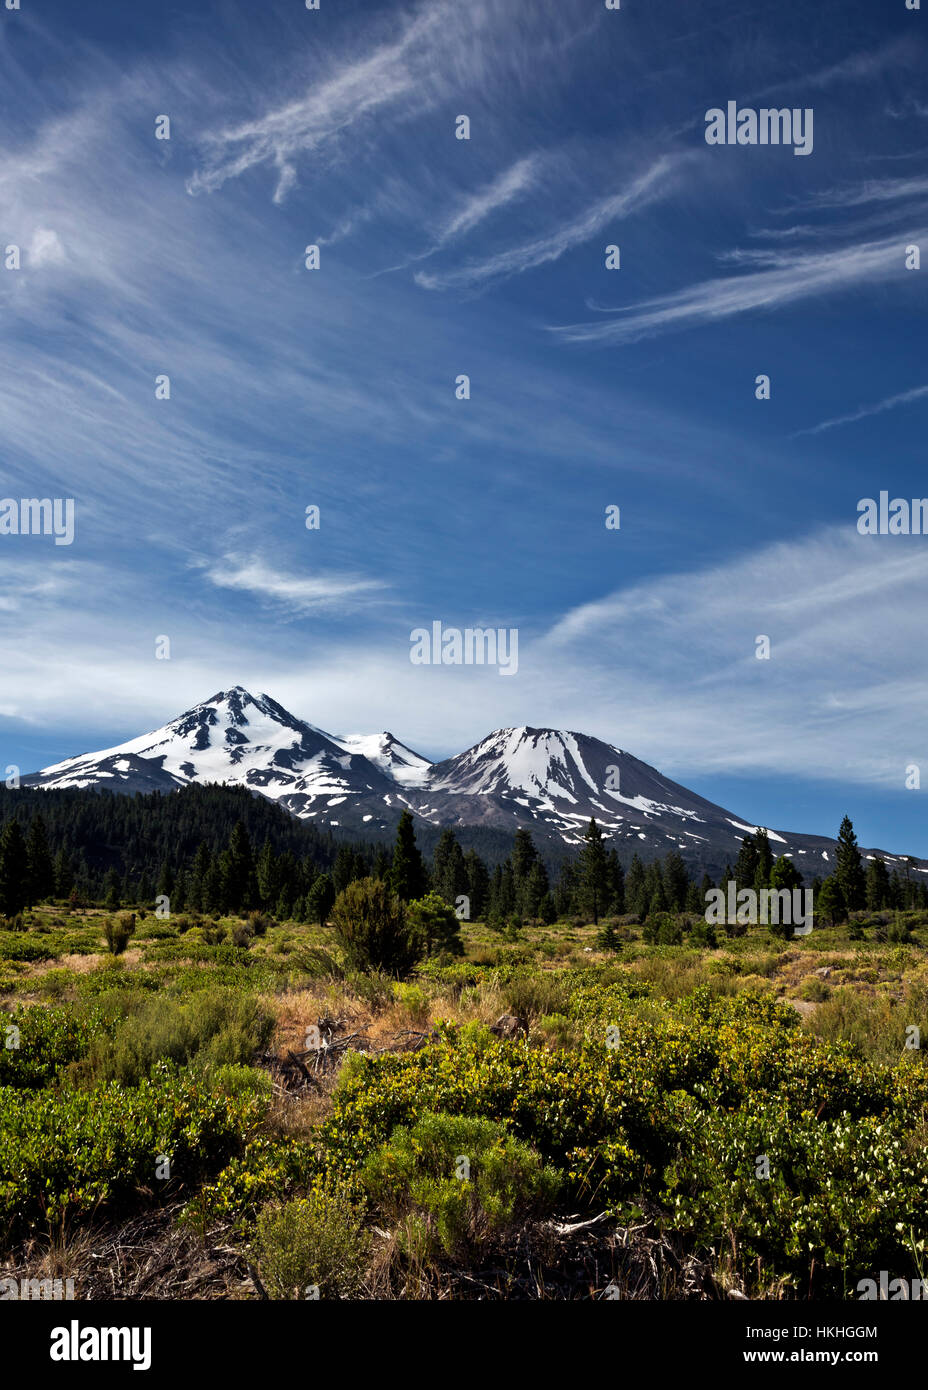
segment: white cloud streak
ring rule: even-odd
[[[685,160],[686,156],[661,156],[620,192],[598,200],[575,219],[546,234],[482,260],[475,260],[456,270],[441,272],[418,272],[414,278],[420,286],[429,290],[468,289],[493,281],[517,275],[557,260],[575,246],[587,241],[609,224],[623,219],[668,196],[673,185],[673,176]]]
[[[567,342],[610,344],[630,343],[668,331],[704,325],[755,310],[771,309],[865,285],[871,285],[902,275],[902,243],[897,236],[821,253],[791,253],[774,250],[741,253],[744,260],[760,261],[768,268],[741,276],[704,281],[671,294],[611,311],[619,316],[608,320],[552,326],[549,331]],[[916,242],[928,236],[928,229],[911,232],[911,239]]]
[[[217,587],[248,593],[260,599],[274,600],[299,613],[308,613],[336,603],[343,605],[355,595],[386,587],[380,581],[330,573],[323,576],[302,576],[289,574],[275,569],[257,557],[246,560],[229,554],[222,561],[206,568],[206,578]]]
[[[851,423],[880,414],[906,404],[928,397],[928,384],[888,397],[874,404],[863,407],[854,413],[826,420],[812,427],[795,432],[791,437],[795,438],[804,435],[815,435],[836,427]]]

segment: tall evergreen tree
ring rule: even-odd
[[[581,899],[584,909],[590,916],[594,925],[598,925],[599,919],[606,907],[609,879],[606,852],[600,831],[595,819],[591,819],[584,837],[584,844],[579,857],[579,867],[581,891]]]
[[[442,832],[434,852],[432,878],[435,891],[452,907],[459,896],[467,893],[468,875],[464,855],[460,845],[451,829],[446,827]]]
[[[311,921],[318,922],[319,926],[324,926],[334,904],[336,896],[333,884],[328,874],[322,873],[315,880],[307,896],[306,903],[306,909]]]
[[[466,879],[465,893],[469,899],[470,919],[475,921],[484,919],[489,903],[490,880],[486,865],[474,849],[470,849],[464,856]]]
[[[825,879],[815,897],[815,911],[833,926],[846,918],[846,904],[837,874]]]
[[[28,858],[26,842],[18,821],[12,819],[6,823],[0,836],[0,913],[9,918],[16,916],[27,905],[28,891]]]
[[[242,820],[238,820],[234,827],[226,850],[221,857],[220,865],[221,871],[223,908],[227,911],[244,911],[254,906],[257,893],[253,855],[249,835]]]
[[[549,879],[544,865],[540,859],[536,859],[522,883],[520,893],[520,911],[531,920],[537,920],[541,914],[541,905],[548,895],[549,889]]]
[[[276,903],[280,888],[277,858],[269,837],[266,837],[256,864],[256,879],[259,903],[262,909],[268,910]]]
[[[746,888],[753,889],[757,867],[758,855],[756,838],[752,835],[743,837],[741,846],[734,870],[734,875],[738,890]]]
[[[846,911],[853,911],[866,907],[866,883],[862,860],[852,822],[849,817],[844,816],[839,830],[835,872]]]
[[[635,852],[625,878],[625,901],[626,911],[631,912],[641,916],[645,914],[647,907],[644,895],[645,891],[645,869],[639,855]]]
[[[70,856],[62,846],[54,858],[54,888],[55,896],[59,898],[68,898],[74,882],[74,874]]]
[[[115,867],[111,867],[107,874],[105,882],[105,905],[111,911],[117,911],[121,904],[121,878]]]
[[[866,873],[865,898],[867,908],[873,912],[890,907],[891,890],[890,877],[884,861],[881,857],[876,856],[869,862]]]
[[[577,909],[577,902],[579,890],[579,874],[576,864],[569,860],[562,864],[553,897],[556,914],[557,918],[565,918],[573,914]]]
[[[55,878],[54,873],[54,864],[49,847],[45,821],[39,813],[32,818],[27,838],[28,878],[28,895],[29,905],[47,900],[54,895]]]
[[[413,818],[409,810],[404,810],[399,820],[389,879],[389,884],[394,894],[406,903],[424,896],[428,889],[427,876],[421,853],[416,843]]]
[[[682,912],[685,906],[688,883],[686,867],[681,855],[675,851],[671,851],[665,858],[663,866],[663,887],[670,911]]]
[[[772,870],[769,876],[769,886],[777,891],[786,890],[791,891],[798,888],[802,885],[802,876],[796,867],[792,857],[788,855],[782,855],[776,859]]]
[[[770,845],[768,833],[766,829],[762,827],[757,830],[755,835],[756,861],[753,886],[758,893],[770,886],[770,876],[773,868],[774,858]]]
[[[530,833],[527,829],[521,828],[516,831],[510,861],[512,865],[514,879],[517,885],[521,884],[527,877],[538,858],[537,851]]]
[[[621,915],[625,910],[625,874],[617,853],[614,848],[607,853],[608,888],[607,895],[607,912],[614,915]]]

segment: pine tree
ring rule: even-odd
[[[464,856],[466,879],[465,893],[469,899],[470,921],[483,920],[488,907],[490,884],[489,875],[486,865],[475,850],[471,849]]]
[[[757,843],[754,836],[747,836],[743,838],[734,872],[735,880],[739,891],[745,888],[753,889],[758,859]]]
[[[280,877],[278,872],[277,859],[269,837],[266,837],[256,865],[256,878],[259,903],[262,909],[268,909],[275,903],[280,889]]]
[[[249,836],[243,821],[238,819],[233,829],[227,849],[221,857],[223,908],[227,911],[246,910],[254,906],[257,893],[253,856]]]
[[[357,875],[355,865],[355,853],[353,848],[349,846],[341,846],[337,852],[332,872],[332,878],[337,893],[342,892]]]
[[[532,920],[539,919],[542,901],[548,896],[549,888],[548,874],[541,860],[536,860],[529,871],[521,890],[521,909],[525,916]]]
[[[514,917],[517,911],[514,878],[511,861],[507,859],[502,865],[500,871],[500,884],[498,896],[498,912],[503,921],[507,923]]]
[[[158,895],[170,898],[174,886],[175,874],[173,869],[169,861],[165,859],[162,864],[158,882]]]
[[[527,877],[538,857],[530,832],[526,829],[520,828],[515,834],[513,848],[510,858],[516,883],[521,884]]]
[[[26,906],[28,894],[28,858],[26,842],[18,821],[12,819],[6,823],[0,836],[0,913],[9,918],[15,917]]]
[[[625,874],[616,850],[612,849],[607,855],[608,886],[607,899],[607,912],[613,915],[622,915],[625,910]]]
[[[846,910],[850,912],[866,907],[866,883],[861,856],[851,820],[846,815],[842,821],[839,831],[835,873]]]
[[[64,899],[69,897],[74,881],[74,874],[70,856],[63,847],[58,850],[54,863],[54,889],[56,897]]]
[[[208,888],[212,863],[212,858],[207,844],[204,840],[200,844],[194,857],[189,882],[188,897],[191,908],[195,911],[210,911],[210,906]]]
[[[567,861],[562,864],[554,894],[554,903],[557,919],[570,917],[577,909],[576,905],[579,891],[579,876],[576,864],[571,861]]]
[[[319,926],[324,926],[334,904],[336,896],[333,884],[328,874],[323,873],[316,878],[307,896],[307,912],[311,921],[318,922]]]
[[[640,858],[636,852],[633,857],[625,879],[625,904],[627,912],[632,912],[641,917],[647,908],[644,898],[645,882],[645,868]]]
[[[399,820],[389,879],[389,885],[393,893],[403,902],[409,902],[425,895],[428,889],[427,876],[421,854],[416,843],[413,818],[409,810],[404,810]]]
[[[688,882],[688,878],[685,864],[679,853],[672,850],[665,858],[663,868],[663,887],[670,911],[680,912],[684,911]]]
[[[755,835],[756,863],[752,887],[759,893],[770,886],[770,875],[773,868],[774,858],[770,846],[768,833],[765,828],[759,828]]]
[[[542,900],[539,906],[539,916],[541,921],[546,925],[552,925],[557,921],[558,917],[553,896],[549,890]]]
[[[833,926],[846,918],[846,906],[839,880],[836,874],[825,879],[815,898],[815,910]]]
[[[105,886],[105,905],[109,911],[117,911],[121,903],[121,883],[120,876],[115,867],[111,867],[106,875]]]
[[[54,895],[54,864],[49,847],[46,826],[41,814],[36,814],[31,822],[27,838],[28,880],[28,905],[45,901]]]
[[[784,855],[777,858],[769,876],[769,886],[778,891],[787,890],[791,891],[800,887],[802,883],[802,876],[796,867],[791,856]]]
[[[584,837],[584,844],[579,857],[579,864],[581,891],[581,899],[585,910],[590,916],[594,925],[598,925],[599,919],[606,906],[608,886],[608,869],[605,850],[600,831],[595,819],[591,819]]]
[[[434,851],[432,877],[435,890],[453,907],[458,897],[467,892],[468,876],[464,855],[460,845],[451,829],[444,829]]]
[[[890,887],[890,878],[885,863],[882,858],[876,856],[869,862],[866,874],[865,896],[866,906],[870,911],[876,911],[889,907],[891,894]]]

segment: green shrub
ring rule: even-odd
[[[547,1043],[556,1047],[566,1048],[575,1045],[577,1040],[577,1026],[574,1020],[562,1013],[555,1013],[539,1018],[536,1025],[538,1030]]]
[[[366,878],[353,881],[338,895],[332,913],[335,935],[349,968],[360,972],[382,971],[392,976],[405,976],[425,953],[425,943],[419,931],[410,923],[406,907],[382,880]]]
[[[848,1297],[862,1273],[885,1268],[915,1273],[904,1237],[907,1231],[924,1232],[924,1203],[928,1188],[928,1165],[924,1153],[908,1153],[904,1126],[871,1117],[856,1120],[844,1115],[825,1125],[812,1114],[798,1115],[782,1105],[752,1102],[735,1113],[694,1114],[678,1159],[668,1170],[668,1187],[672,1197],[671,1228],[719,1248],[739,1247],[743,1277],[751,1278],[753,1268],[787,1279],[797,1292]],[[762,1156],[769,1165],[769,1177],[758,1175]]]
[[[40,1088],[52,1082],[64,1068],[84,1057],[96,1043],[113,1035],[119,1019],[98,1003],[82,1005],[20,1007],[10,1014],[0,1013],[0,1085],[21,1088]],[[5,1046],[17,1039],[8,1029],[18,1029],[18,1046]]]
[[[310,1286],[318,1287],[320,1296],[349,1297],[356,1292],[361,1279],[369,1242],[362,1225],[362,1213],[347,1186],[319,1186],[313,1188],[307,1197],[265,1207],[259,1215],[254,1245],[261,1277],[271,1297],[275,1299],[304,1299]]]
[[[486,1119],[427,1112],[411,1127],[396,1127],[387,1143],[367,1160],[359,1179],[373,1202],[401,1231],[407,1242],[412,1231],[415,1247],[406,1251],[417,1258],[466,1255],[493,1237],[499,1237],[527,1219],[549,1214],[562,1186],[562,1177],[528,1146],[514,1138],[503,1125]]]
[[[552,972],[521,975],[510,980],[503,987],[503,997],[509,1010],[515,1015],[528,1023],[540,1016],[562,1012],[566,1009],[568,1001],[568,988],[563,974]]]
[[[268,929],[276,925],[273,917],[265,913],[258,911],[249,912],[247,920],[254,936],[258,937],[266,935]]]
[[[0,931],[0,959],[12,961],[37,962],[53,958],[57,953],[54,946],[46,942],[38,942],[7,931]]]
[[[0,1090],[0,1224],[10,1237],[32,1229],[48,1229],[48,1223],[96,1211],[102,1202],[113,1210],[166,1194],[176,1194],[222,1167],[242,1148],[264,1110],[253,1098],[233,1098],[208,1092],[199,1079],[161,1064],[133,1090],[108,1081],[89,1090],[68,1089],[20,1090],[7,1087]],[[160,1155],[171,1160],[171,1180],[158,1181],[156,1168]]]
[[[109,952],[114,956],[120,956],[126,949],[130,939],[135,930],[135,914],[123,914],[116,918],[108,918],[104,924],[104,934]]]
[[[418,984],[398,983],[393,988],[394,999],[400,1003],[412,1023],[422,1025],[428,1022],[431,1005],[431,999]]]
[[[683,944],[683,926],[670,913],[662,911],[650,913],[645,922],[642,932],[642,939],[649,944],[671,946]]]
[[[216,1088],[224,1094],[237,1098],[242,1097],[252,1097],[265,1104],[269,1104],[273,1095],[273,1084],[267,1071],[239,1063],[228,1063],[216,1067],[212,1072],[211,1079]]]
[[[159,1061],[166,1060],[182,1066],[194,1058],[206,1065],[246,1064],[269,1041],[274,1021],[251,998],[228,990],[206,989],[185,1002],[163,994],[141,1002],[117,1027],[113,1036],[95,1041],[88,1058],[88,1071],[98,1080],[115,1080],[126,1086],[137,1086]]]

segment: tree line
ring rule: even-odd
[[[276,806],[239,788],[195,787],[181,795],[156,793],[133,797],[41,793],[43,801],[19,801],[0,829],[0,914],[10,918],[39,902],[101,903],[111,909],[162,902],[172,911],[193,911],[213,915],[262,910],[284,919],[325,922],[337,897],[354,881],[371,878],[383,882],[405,904],[436,894],[463,919],[485,920],[498,930],[577,917],[594,923],[632,913],[642,921],[673,913],[703,914],[710,888],[792,889],[803,886],[803,877],[791,855],[774,856],[766,829],[744,837],[735,865],[727,866],[717,886],[707,874],[696,880],[676,850],[646,865],[636,852],[626,870],[615,847],[608,847],[595,820],[589,822],[579,853],[551,874],[527,829],[517,829],[508,856],[491,868],[473,847],[465,851],[451,828],[442,830],[429,861],[417,842],[415,822],[409,810],[401,814],[394,845],[337,842],[331,834],[303,825]],[[856,909],[928,908],[928,886],[876,857],[864,866],[850,819],[843,818],[833,873],[811,879],[818,917],[839,922]]]

